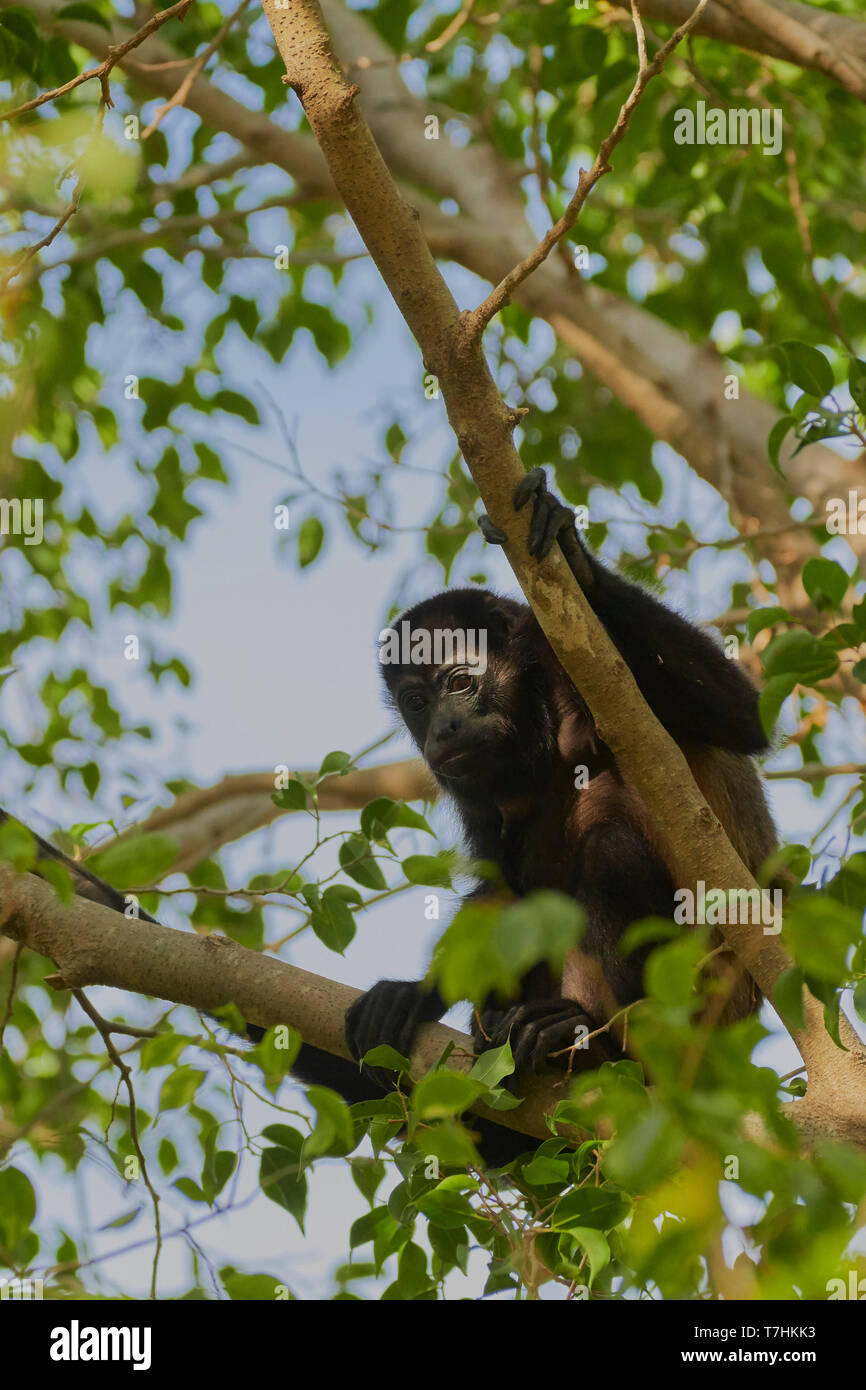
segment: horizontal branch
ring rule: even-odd
[[[0,863],[0,933],[54,961],[61,978],[51,980],[57,990],[106,986],[189,1006],[209,1013],[233,1002],[247,1021],[265,1028],[284,1024],[298,1031],[305,1042],[338,1057],[352,1059],[344,1037],[344,1014],[360,991],[245,948],[221,935],[200,936],[141,920],[132,920],[106,907],[78,898],[64,906],[50,885],[32,875],[17,875],[9,865]],[[525,1103],[517,1109],[499,1112],[479,1104],[476,1111],[506,1128],[538,1138],[551,1137],[544,1118],[566,1094],[564,1079],[546,1078],[527,1087]],[[450,1070],[468,1072],[473,1062],[471,1038],[445,1025],[429,1023],[420,1029],[411,1055],[412,1075],[419,1077],[436,1064],[449,1043],[454,1047],[447,1064]]]
[[[212,786],[191,790],[179,796],[170,806],[156,809],[142,821],[122,831],[118,837],[87,847],[84,856],[100,853],[109,846],[145,833],[163,833],[174,839],[178,852],[168,872],[185,871],[217,852],[219,848],[261,828],[289,812],[274,805],[275,779],[274,773],[231,774]],[[325,777],[317,788],[318,810],[325,812],[358,810],[379,796],[402,801],[435,800],[439,789],[425,765],[419,759],[409,759]],[[299,772],[301,780],[312,781],[315,773]]]
[[[763,776],[767,779],[794,779],[812,783],[821,781],[828,777],[843,775],[861,775],[866,774],[866,763],[858,763],[853,762],[835,765],[826,765],[819,763],[807,763],[797,768],[785,770],[765,771]]]
[[[741,9],[715,3],[704,13],[696,29],[697,34],[798,65],[806,69],[827,71],[818,48],[812,49],[803,44],[790,44],[786,21],[794,21],[817,40],[824,41],[838,52],[866,62],[866,23],[863,19],[793,0],[772,0],[767,6],[779,17],[780,24],[758,24]],[[641,11],[649,18],[677,25],[691,12],[691,0],[644,0]]]

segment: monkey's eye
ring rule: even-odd
[[[412,712],[419,712],[425,708],[426,700],[424,693],[419,690],[410,690],[401,697],[400,703],[403,709]]]
[[[474,688],[474,680],[466,671],[456,671],[448,678],[447,687],[448,692],[458,694],[467,693]]]

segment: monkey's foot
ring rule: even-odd
[[[576,1071],[593,1069],[621,1054],[605,1033],[589,1040],[599,1027],[578,1002],[559,997],[514,1006],[506,1010],[485,1010],[473,1028],[473,1041],[476,1055],[510,1041],[517,1074],[538,1074],[551,1066]]]
[[[444,1007],[435,992],[424,992],[415,981],[380,981],[355,1001],[346,1012],[344,1030],[347,1043],[353,1056],[359,1062],[367,1052],[381,1045],[388,1045],[403,1056],[409,1056],[418,1025],[439,1017]],[[396,1085],[396,1072],[364,1066],[364,1074],[388,1091]]]

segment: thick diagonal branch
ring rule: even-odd
[[[698,790],[683,754],[646,706],[630,672],[581,593],[562,555],[556,550],[541,565],[531,561],[527,548],[528,517],[514,514],[510,499],[524,472],[511,439],[516,417],[501,400],[476,336],[470,332],[434,262],[413,212],[402,200],[356,102],[357,88],[348,84],[330,42],[317,0],[289,0],[287,5],[265,0],[265,8],[286,68],[287,82],[299,97],[335,183],[391,293],[420,346],[426,368],[437,375],[453,430],[494,525],[507,534],[505,553],[556,655],[585,698],[602,740],[610,746],[672,848],[678,867],[678,882],[692,886],[701,878],[724,890],[753,887],[753,880]],[[866,1103],[863,1096],[863,1052],[841,1056],[824,1028],[821,1004],[805,992],[806,1029],[792,1032],[816,1087],[826,1081],[834,1096],[849,1083],[856,1089],[849,1100],[866,1137]],[[776,981],[791,962],[777,941],[741,924],[725,924],[721,934],[766,995],[772,996]]]

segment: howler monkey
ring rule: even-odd
[[[673,917],[675,881],[672,855],[610,750],[598,737],[585,701],[559,665],[529,607],[482,589],[455,589],[412,607],[395,626],[425,658],[382,665],[388,696],[462,822],[467,847],[475,859],[495,862],[508,889],[519,898],[534,889],[557,889],[572,896],[585,909],[586,927],[579,951],[568,960],[561,980],[538,966],[523,980],[519,999],[489,998],[475,1018],[473,1038],[477,1053],[510,1039],[518,1073],[543,1069],[550,1054],[571,1047],[579,1023],[594,1031],[620,1007],[641,997],[644,952],[618,955],[618,942],[627,925],[648,915]],[[534,502],[528,547],[538,560],[558,541],[589,602],[627,664],[652,711],[685,753],[697,782],[748,868],[756,870],[775,846],[774,829],[752,757],[769,747],[758,713],[758,693],[748,677],[710,637],[642,589],[607,569],[582,546],[572,513],[547,490],[543,470],[537,469],[520,482],[514,506]],[[382,980],[357,1000],[346,1013],[346,1038],[356,1058],[383,1042],[408,1055],[417,1025],[440,1018],[446,1007],[438,994],[415,982]],[[486,668],[435,655],[437,634],[443,651],[453,633],[486,633]],[[742,1017],[756,1005],[755,990],[747,976],[735,971],[724,1019]],[[604,1033],[572,1063],[590,1067],[618,1053],[616,1041]],[[506,538],[484,517],[481,524],[486,539],[499,544]]]
[[[627,925],[649,915],[673,917],[675,881],[672,855],[608,747],[600,740],[585,702],[556,659],[528,605],[480,589],[455,589],[412,607],[396,625],[411,634],[410,655],[420,650],[425,659],[382,663],[386,693],[461,820],[467,847],[475,859],[495,862],[505,885],[517,898],[539,888],[565,891],[584,908],[585,936],[558,980],[542,964],[525,976],[518,999],[489,998],[474,1019],[473,1039],[477,1053],[511,1040],[518,1075],[543,1069],[550,1055],[571,1047],[580,1023],[593,1032],[619,1008],[641,997],[644,951],[621,957],[616,947]],[[749,870],[756,871],[775,846],[775,832],[752,756],[768,749],[754,685],[710,637],[645,591],[602,565],[580,542],[572,513],[549,492],[541,469],[523,478],[513,499],[518,508],[533,500],[529,550],[539,560],[558,542],[593,610],[629,667],[654,714],[683,750],[698,784]],[[346,1039],[357,1060],[383,1042],[408,1055],[418,1025],[441,1018],[446,1006],[436,991],[416,982],[382,980],[359,998],[346,1013]],[[379,1074],[304,1044],[292,1068],[298,1080],[333,1087],[350,1103],[375,1097],[391,1086],[391,1073]],[[123,911],[123,895],[40,839],[41,853],[64,859],[73,873],[77,893]],[[475,1116],[488,1162],[505,1162],[531,1142]],[[457,634],[484,634],[487,665],[437,655],[437,639]],[[733,971],[725,1019],[744,1017],[757,1003],[749,977]],[[571,1061],[584,1068],[620,1054],[617,1040],[604,1033]],[[499,544],[506,538],[484,517],[480,525],[487,540]]]

